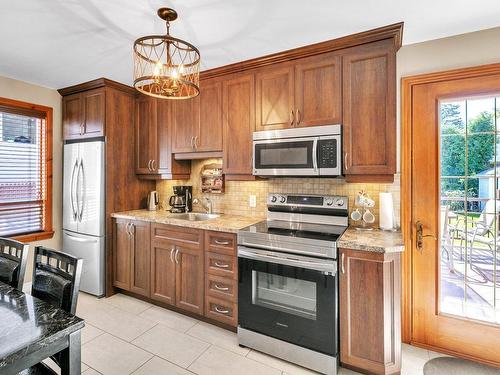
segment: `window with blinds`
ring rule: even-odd
[[[45,205],[47,200],[46,157],[47,150],[46,137],[46,113],[26,108],[9,107],[0,105],[0,236],[13,236],[43,231],[45,226]]]

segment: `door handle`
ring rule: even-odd
[[[424,235],[423,232],[423,225],[420,221],[416,221],[416,247],[418,251],[422,252],[423,250],[423,239],[426,238],[432,238],[437,241],[437,237],[431,234]]]
[[[74,186],[74,181],[75,173],[77,169],[78,165],[78,159],[76,159],[73,168],[71,176],[70,185],[70,198],[73,216],[73,220],[76,221],[77,219],[77,210],[75,207],[75,200],[74,195],[75,197],[76,193]]]
[[[290,126],[293,127],[294,127],[294,123],[295,119],[294,111],[292,108],[291,113],[291,117]]]
[[[148,163],[148,170],[151,171],[151,161],[153,160],[149,160]]]
[[[200,137],[196,136],[194,138],[194,147],[196,151],[198,148],[198,142],[199,144],[198,140],[199,140],[198,138]]]
[[[151,171],[154,171],[155,169],[155,160],[154,158],[151,162]]]
[[[175,250],[175,246],[173,246],[170,253],[170,259],[172,263],[174,263],[173,254],[173,253]]]
[[[194,143],[194,136],[192,136],[191,139],[191,148],[194,149],[195,148]]]
[[[85,172],[83,163],[83,159],[81,159],[80,162],[80,166],[81,174],[82,178],[81,185],[83,185],[82,199],[81,211],[80,209],[79,216],[79,221],[81,222],[83,217],[84,207],[85,209],[86,191],[86,186]]]
[[[229,291],[229,287],[222,287],[217,284],[214,284],[214,288],[217,290],[222,291]]]
[[[66,236],[71,238],[75,241],[80,242],[91,243],[95,243],[98,241],[94,239],[87,239],[78,237],[65,232],[65,234]]]
[[[341,273],[344,274],[345,274],[345,253],[342,253],[341,258]]]
[[[223,314],[228,314],[229,312],[230,311],[226,309],[222,309],[218,306],[214,306],[214,308],[215,312]]]
[[[176,249],[175,256],[174,255],[175,263],[177,264],[179,263],[178,259],[178,255],[179,251],[180,250]]]
[[[346,171],[349,169],[348,164],[348,154],[346,151],[344,154],[344,167]]]
[[[215,262],[216,263],[214,263],[216,267],[225,269],[228,268],[229,268],[229,264],[227,264]]]
[[[296,112],[296,126],[298,126],[301,122],[301,113],[299,109],[297,107]]]

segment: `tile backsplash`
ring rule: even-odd
[[[346,183],[344,179],[336,178],[284,178],[266,179],[255,181],[226,181],[224,194],[213,194],[201,193],[201,185],[200,172],[204,164],[221,163],[219,159],[193,160],[190,180],[158,181],[156,187],[159,193],[161,205],[165,209],[169,209],[168,199],[172,194],[172,185],[193,185],[193,198],[206,196],[212,200],[214,212],[236,215],[266,216],[266,202],[267,194],[271,192],[288,193],[343,195],[349,196],[349,207],[351,212],[354,207],[354,199],[359,191],[365,190],[375,202],[374,213],[376,217],[375,225],[378,225],[379,197],[379,192],[392,192],[394,202],[396,223],[399,224],[400,210],[400,180],[399,175],[395,176],[394,183]],[[256,207],[249,207],[250,195],[256,195]],[[202,207],[193,206],[193,211],[203,211]]]

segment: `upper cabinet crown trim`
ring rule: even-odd
[[[100,78],[94,80],[75,85],[69,87],[63,88],[57,90],[61,96],[65,96],[98,88],[103,87],[109,87],[126,92],[130,94],[136,95],[137,91],[132,87],[106,78]]]
[[[289,50],[232,64],[203,71],[199,74],[201,79],[205,79],[258,68],[264,66],[325,53],[387,39],[393,39],[396,51],[401,47],[404,23],[401,22],[390,25],[358,33],[331,40]]]

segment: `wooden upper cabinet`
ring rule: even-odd
[[[276,68],[266,68],[257,73],[255,78],[256,92],[256,129],[257,131],[287,128],[293,126],[295,113],[294,92],[294,75],[293,66],[286,64],[280,64]]]
[[[63,135],[64,139],[68,139],[77,138],[81,136],[82,132],[84,117],[82,101],[82,97],[80,93],[69,95],[63,98]]]
[[[158,159],[157,154],[157,99],[148,96],[142,95],[136,99],[136,108],[135,113],[136,119],[135,123],[136,147],[136,174],[153,174],[152,162],[155,158]]]
[[[173,133],[172,152],[176,153],[193,152],[196,150],[196,143],[198,135],[199,125],[199,113],[200,99],[199,96],[195,98],[183,100],[176,100],[173,104],[173,123],[174,121]]]
[[[344,171],[347,181],[374,181],[393,180],[393,176],[396,171],[396,75],[395,66],[396,52],[392,41],[383,41],[350,49],[343,57],[343,136],[344,158]]]
[[[330,53],[309,58],[305,58],[297,61],[295,65],[295,111],[294,126],[300,127],[340,124],[342,120],[342,94],[341,71],[341,59],[339,55]]]
[[[340,297],[339,309],[340,321],[340,360],[343,366],[371,374],[399,374],[401,369],[401,280],[400,253],[375,253],[345,249],[340,249],[339,258],[341,262],[340,269],[339,291]]]
[[[188,179],[190,175],[190,166],[189,162],[183,161],[177,161],[172,158],[173,118],[173,108],[174,104],[171,101],[158,99],[144,95],[136,97],[135,124],[136,173],[140,178],[147,179]]]
[[[105,88],[100,88],[69,95],[63,97],[63,136],[65,140],[74,139],[81,139],[105,135]]]
[[[219,78],[218,80],[208,80],[200,82],[200,90],[201,90],[199,98],[200,102],[200,109],[198,138],[196,140],[196,151],[205,152],[222,152],[223,135],[222,132],[223,125],[222,112],[222,82]]]
[[[83,134],[86,137],[104,136],[105,126],[105,88],[97,88],[99,89],[90,90],[82,93],[83,111],[84,115]]]
[[[255,129],[255,83],[253,74],[243,74],[224,81],[223,86],[223,112],[224,116],[223,121],[223,155],[224,163],[223,168],[226,178],[244,179],[251,178],[252,172],[252,136]]]

